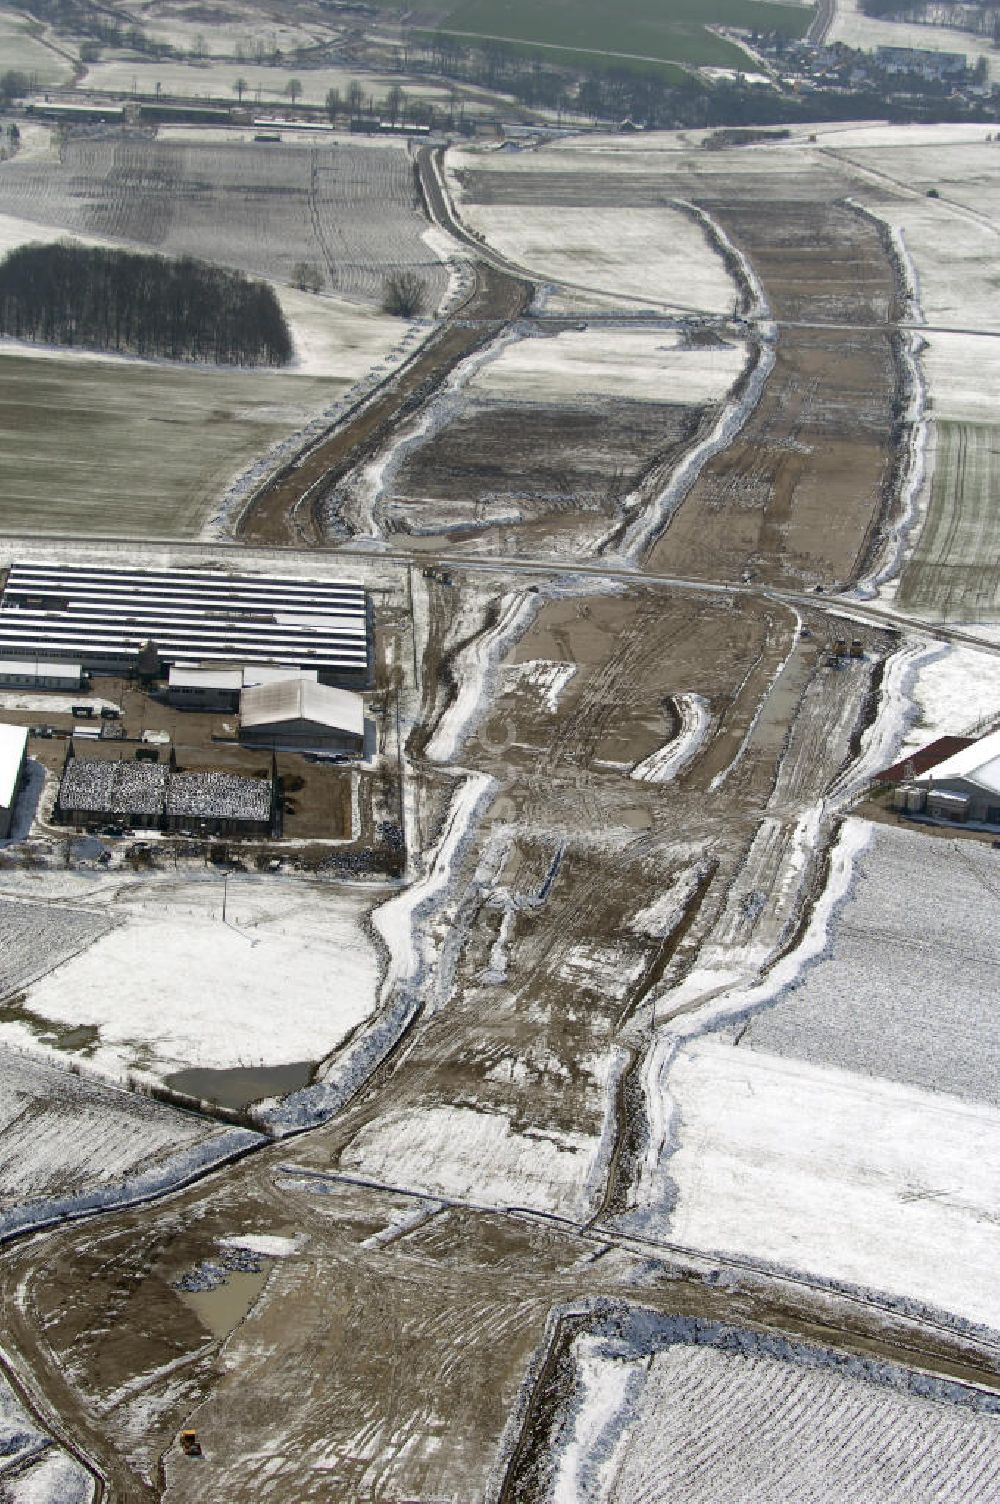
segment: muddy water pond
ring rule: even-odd
[[[165,1078],[166,1085],[172,1089],[226,1108],[239,1109],[266,1098],[285,1096],[303,1088],[311,1081],[318,1062],[306,1061],[281,1065],[222,1069],[190,1068],[172,1074]]]
[[[268,1277],[269,1268],[255,1271],[228,1271],[224,1281],[208,1289],[194,1291],[178,1290],[177,1294],[216,1338],[225,1338],[245,1319],[262,1293]]]

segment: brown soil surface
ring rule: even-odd
[[[548,537],[549,548],[556,546],[562,527],[578,533],[587,520],[595,540],[615,524],[622,502],[652,464],[668,465],[680,455],[703,420],[700,408],[641,402],[609,401],[603,404],[511,404],[473,399],[464,403],[459,415],[409,454],[395,476],[391,495],[380,505],[381,518],[389,531],[432,532],[451,547],[462,547],[470,529],[479,535],[500,517],[507,546],[546,548],[534,541]]]
[[[708,463],[648,561],[654,569],[715,578],[749,577],[789,586],[832,586],[857,574],[892,498],[898,372],[891,322],[896,312],[893,268],[876,227],[845,204],[768,204],[768,208],[708,200],[704,205],[751,260],[779,325],[775,366],[760,402],[733,444]]]
[[[451,370],[476,349],[493,339],[506,323],[523,313],[529,294],[528,285],[485,263],[477,266],[477,288],[468,303],[429,338],[410,362],[323,440],[256,494],[240,520],[238,536],[252,544],[298,544],[317,541],[316,509],[350,469],[377,450],[402,420],[413,417],[434,393]]]

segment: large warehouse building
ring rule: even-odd
[[[357,584],[239,575],[210,570],[170,570],[106,569],[86,566],[19,563],[11,566],[0,603],[0,656],[38,661],[72,660],[94,674],[117,674],[135,671],[143,646],[151,643],[163,667],[203,663],[245,665],[264,664],[314,670],[320,682],[352,688],[368,687],[372,662],[371,610],[367,591]]]

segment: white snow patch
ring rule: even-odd
[[[552,660],[535,659],[513,664],[506,664],[501,668],[504,690],[524,686],[537,690],[548,713],[552,715],[556,714],[560,697],[577,670],[577,665]]]
[[[134,1068],[162,1076],[192,1065],[216,1069],[315,1060],[328,1054],[375,1006],[379,967],[376,951],[362,924],[370,901],[361,893],[232,877],[225,885],[218,880],[148,884],[132,900],[123,896],[112,911],[123,923],[29,988],[28,1006],[46,1019],[67,1025],[97,1025],[101,1037],[91,1057],[98,1067],[114,1075]],[[0,1024],[0,1036],[29,1049],[34,1039],[23,1023]]]
[[[506,1114],[440,1105],[386,1114],[361,1129],[342,1154],[341,1166],[423,1194],[467,1200],[486,1206],[517,1206],[545,1212],[584,1215],[586,1207],[586,1187],[599,1140],[588,1135],[549,1129],[515,1130]]]
[[[1000,1197],[1000,1111],[927,1091],[703,1040],[682,1046],[670,1072],[670,1087],[679,1109],[679,1146],[669,1162],[678,1197],[670,1236],[685,1245],[740,1254],[918,1300],[1000,1329],[1000,1298],[994,1274],[1000,1254],[1000,1231],[994,1213]]]
[[[629,776],[634,780],[652,783],[665,783],[676,777],[694,758],[708,735],[712,724],[708,703],[699,694],[685,693],[674,696],[674,702],[680,717],[680,729],[676,736],[636,765]]]
[[[721,256],[709,245],[699,225],[680,208],[634,208],[625,213],[615,208],[476,204],[461,202],[462,219],[504,256],[531,271],[539,279],[605,295],[624,307],[630,303],[725,315],[732,311],[735,289]],[[521,164],[520,155],[513,163],[515,171]]]
[[[307,1241],[305,1235],[250,1234],[222,1238],[219,1245],[225,1248],[241,1249],[270,1258],[287,1258],[299,1253]]]
[[[721,401],[740,375],[746,363],[746,344],[731,338],[708,345],[691,345],[678,330],[649,328],[591,328],[526,339],[504,347],[498,357],[480,370],[470,385],[470,391],[519,401],[574,402],[598,396],[667,403],[700,404]]]
[[[974,728],[981,722],[1000,717],[1000,654],[955,644],[937,648],[919,667],[910,693],[918,712],[917,718],[907,729],[900,756],[925,746],[940,736],[974,734]]]

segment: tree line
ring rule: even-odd
[[[0,265],[0,333],[33,341],[143,356],[236,365],[286,365],[293,353],[291,337],[273,288],[243,274],[186,257],[171,259],[155,255],[58,243],[51,245],[29,245],[13,250]]]

